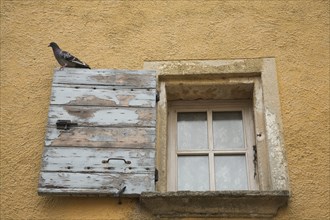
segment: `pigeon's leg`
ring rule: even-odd
[[[63,70],[65,66],[66,68],[67,64],[65,64],[61,66],[60,70]]]

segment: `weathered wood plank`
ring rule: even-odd
[[[72,69],[65,69],[61,71],[55,71],[53,83],[60,84],[74,84],[103,85],[109,85],[124,86],[128,88],[156,88],[156,71],[150,71],[146,70],[138,71],[116,70],[80,70],[70,68]]]
[[[103,89],[96,87],[91,88],[59,87],[53,87],[52,91],[51,104],[60,105],[58,104],[73,105],[98,106],[122,106],[126,107],[130,106],[139,107],[154,107],[156,102],[156,93],[155,89],[141,89],[137,90],[125,89],[115,90]]]
[[[57,120],[70,120],[73,122],[78,123],[78,126],[110,126],[114,127],[118,126],[122,127],[133,126],[155,126],[156,122],[155,120],[156,116],[155,108],[129,108],[122,107],[118,108],[110,107],[79,106],[59,106],[51,105],[49,111],[49,115],[48,126],[55,126]]]
[[[154,178],[154,170],[149,173],[137,174],[115,174],[93,173],[82,173],[52,172],[41,172],[38,190],[38,194],[71,194],[86,195],[90,194],[103,195],[118,195],[117,193],[124,187],[126,187],[125,192],[124,190],[123,195],[135,196],[139,196],[140,193],[146,191],[155,191]]]
[[[156,133],[155,128],[139,127],[120,128],[98,127],[74,127],[69,130],[59,130],[54,127],[48,127],[45,142],[45,147],[53,146],[57,146],[66,147],[70,146],[91,147],[121,148],[154,148],[155,146]]]
[[[41,170],[44,172],[48,171],[65,172],[110,173],[121,173],[125,174],[129,173],[133,174],[140,173],[149,173],[154,169],[155,163],[155,150],[151,149],[118,149],[96,148],[76,148],[46,147],[43,156],[44,162]],[[125,161],[112,159],[105,163],[104,161],[110,158],[123,159],[130,162],[126,165]]]

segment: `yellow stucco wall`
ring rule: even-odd
[[[153,219],[150,215],[139,207],[137,200],[124,199],[122,205],[118,205],[116,199],[102,198],[72,198],[39,197],[37,193],[37,186],[49,100],[53,69],[58,66],[48,45],[50,41],[55,41],[63,48],[85,61],[94,68],[142,69],[144,60],[215,59],[264,57],[273,55],[276,59],[287,156],[292,196],[287,207],[280,210],[276,219],[329,219],[329,73],[329,1],[297,1],[238,1],[97,1],[73,1],[1,0],[1,212],[0,219]]]

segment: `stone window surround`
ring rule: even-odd
[[[156,187],[157,192],[148,192],[140,194],[141,203],[154,214],[163,217],[182,217],[186,216],[193,217],[271,217],[276,215],[278,208],[286,204],[290,194],[286,160],[285,156],[280,109],[280,105],[275,63],[275,58],[256,58],[252,59],[214,60],[153,61],[145,61],[144,69],[157,70],[159,98],[157,113],[157,141],[156,166],[159,172],[159,180]],[[255,127],[258,156],[259,191],[238,191],[192,192],[188,191],[180,192],[167,192],[167,173],[166,169],[167,157],[167,101],[178,99],[190,100],[196,99],[239,99],[250,93],[252,95],[254,106]],[[199,94],[189,94],[189,90],[195,87],[203,92]]]

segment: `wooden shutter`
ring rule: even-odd
[[[144,191],[154,191],[155,181],[155,139],[156,111],[155,107],[156,101],[156,75],[154,71],[99,70],[89,70],[67,68],[63,71],[55,71],[53,80],[48,122],[38,190],[38,194],[54,194],[85,195],[89,194],[102,195],[117,195],[121,190],[123,195],[132,196],[137,196]],[[72,122],[66,126],[65,122]]]

